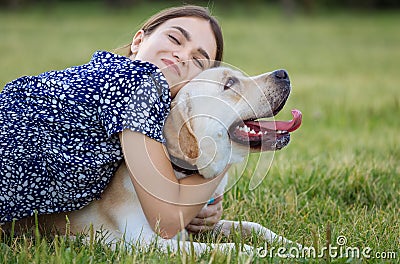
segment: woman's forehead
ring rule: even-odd
[[[178,30],[190,41],[196,44],[200,48],[204,49],[209,55],[211,59],[214,59],[216,55],[216,41],[214,33],[208,20],[196,17],[179,17],[177,18],[169,19],[158,27],[157,30],[162,30],[173,29]]]

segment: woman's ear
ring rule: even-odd
[[[142,30],[138,30],[140,31],[137,31],[133,38],[132,43],[130,48],[133,56],[137,56],[135,55],[137,54],[141,43],[142,43],[144,36],[144,31]]]

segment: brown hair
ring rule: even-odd
[[[203,7],[192,5],[185,5],[180,7],[174,7],[163,10],[149,18],[142,26],[140,29],[144,31],[145,35],[149,35],[159,26],[170,19],[182,17],[194,17],[203,19],[208,21],[214,34],[216,41],[216,55],[213,67],[219,66],[222,60],[223,56],[223,37],[221,28],[216,18],[211,15],[208,9]],[[121,48],[125,48],[130,47],[131,43],[123,47]],[[133,55],[129,48],[128,56]]]

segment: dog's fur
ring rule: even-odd
[[[184,87],[180,91],[173,101],[172,109],[165,125],[165,136],[167,140],[167,148],[170,154],[192,165],[196,165],[199,171],[204,177],[211,178],[221,173],[226,165],[241,161],[251,151],[277,150],[288,144],[289,138],[278,139],[274,137],[264,139],[262,145],[249,147],[242,143],[233,142],[229,135],[229,129],[239,121],[273,116],[282,108],[290,92],[290,83],[288,78],[281,78],[282,72],[272,72],[253,77],[246,77],[241,73],[228,68],[221,67],[206,70]],[[138,242],[145,246],[150,244],[157,236],[149,225],[144,214],[132,184],[127,167],[122,163],[109,185],[102,195],[102,199],[94,201],[84,208],[77,211],[40,216],[39,221],[42,225],[55,228],[61,233],[65,232],[67,214],[70,224],[71,235],[86,231],[92,223],[95,230],[104,230],[108,232],[107,242],[117,241],[122,238],[127,242]],[[250,235],[253,230],[268,241],[279,241],[285,243],[291,242],[256,223],[248,222],[240,222],[243,235]],[[175,250],[190,247],[187,242],[174,239],[164,239],[157,237],[158,244],[163,251],[168,248]],[[239,229],[239,222],[222,220],[214,227],[214,233],[228,236],[233,227]],[[234,243],[206,244],[196,242],[192,245],[197,254],[203,252],[208,248],[235,249]],[[32,218],[17,221],[17,227],[23,227],[32,225]],[[227,181],[227,175],[215,192],[222,193]],[[177,173],[177,177],[185,177],[181,173]],[[245,246],[248,251],[252,247]],[[11,226],[7,224],[4,228]]]

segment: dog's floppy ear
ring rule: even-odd
[[[197,139],[191,125],[192,120],[190,116],[191,110],[191,103],[187,94],[182,94],[179,96],[179,100],[174,100],[171,106],[171,110],[164,127],[164,135],[167,141],[167,147],[169,154],[175,157],[186,161],[190,164],[194,165],[197,157],[199,156],[199,148]]]

